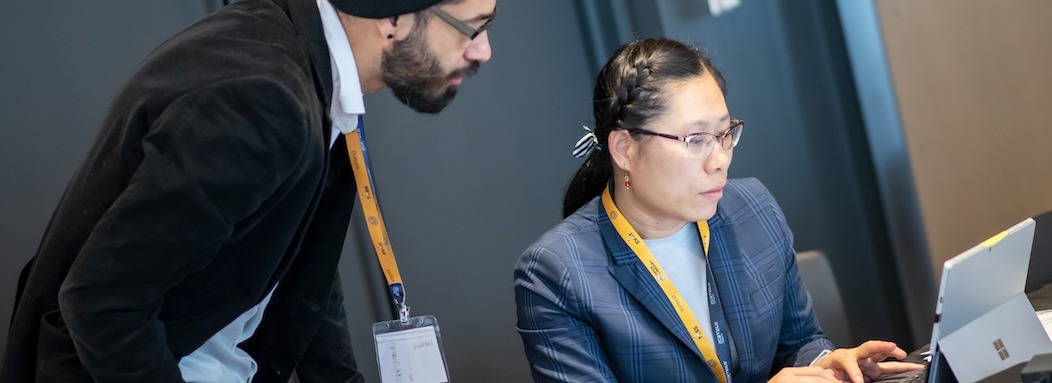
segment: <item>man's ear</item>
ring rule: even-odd
[[[607,143],[608,149],[612,159],[617,166],[622,169],[630,172],[632,165],[638,156],[639,144],[626,130],[612,130],[608,137]]]
[[[412,13],[375,20],[379,34],[386,39],[391,40],[401,40],[407,37],[411,31],[415,20]]]

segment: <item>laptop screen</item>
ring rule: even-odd
[[[1026,279],[1035,228],[1034,219],[1027,219],[952,258],[944,263],[935,314],[936,318],[932,333],[931,345],[937,345],[940,336],[948,335],[982,315],[997,307],[1023,291]]]
[[[1023,295],[1035,229],[1035,221],[1029,218],[965,251],[944,263],[930,345],[933,358],[929,371],[928,382],[956,381],[945,360],[947,351],[952,351],[954,360],[975,360],[967,373],[970,377],[985,376],[995,373],[1002,368],[996,363],[984,363],[986,355],[971,355],[977,352],[981,353],[986,349],[973,344],[980,339],[972,336],[975,329],[961,329],[970,326],[974,328],[981,317],[1001,307],[1012,299]],[[956,337],[948,348],[944,341],[956,333]]]

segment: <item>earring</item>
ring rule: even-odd
[[[624,178],[624,185],[626,189],[630,189],[631,184],[628,171],[625,175]]]

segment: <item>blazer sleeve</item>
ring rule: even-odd
[[[584,319],[579,299],[574,293],[574,281],[562,260],[550,250],[538,246],[527,250],[520,259],[515,271],[515,292],[518,320],[517,328],[523,340],[527,357],[530,363],[533,377],[536,382],[617,382],[596,332]]]
[[[337,272],[332,291],[328,298],[327,307],[318,329],[306,349],[302,358],[296,368],[296,374],[300,382],[305,383],[345,382],[364,383],[364,377],[358,370],[351,345],[351,341],[343,299],[342,286]]]
[[[784,354],[783,366],[806,366],[813,362],[824,350],[834,350],[835,346],[823,334],[813,310],[809,293],[805,289],[799,276],[794,258],[787,261],[791,265],[787,270],[784,303],[783,326],[779,343],[779,352],[776,358],[781,359]]]
[[[766,212],[776,224],[772,225],[780,231],[778,237],[783,239],[778,245],[780,256],[785,269],[782,322],[774,364],[776,371],[782,367],[807,366],[825,350],[832,350],[836,348],[823,334],[812,306],[811,299],[798,272],[793,245],[793,236],[782,211],[773,197],[759,181],[754,181],[756,186],[770,203]]]
[[[290,174],[299,167],[308,146],[307,125],[302,107],[294,95],[278,82],[260,77],[227,80],[182,96],[170,104],[152,124],[142,143],[143,158],[126,189],[104,214],[82,248],[61,287],[59,297],[61,312],[83,365],[96,381],[117,382],[128,381],[181,382],[177,361],[167,347],[164,325],[158,320],[164,294],[189,274],[206,268],[241,220],[259,210]]]

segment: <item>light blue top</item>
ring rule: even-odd
[[[714,347],[706,286],[707,279],[706,264],[696,223],[690,223],[669,237],[657,239],[643,240],[692,311],[703,329],[707,341]]]

